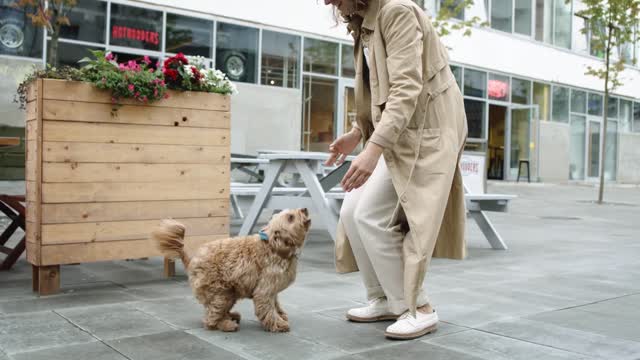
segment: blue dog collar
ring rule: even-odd
[[[268,234],[266,232],[262,231],[261,231],[257,234],[259,234],[261,240],[266,241],[270,240],[269,239]]]

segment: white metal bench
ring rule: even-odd
[[[493,194],[465,194],[465,199],[468,217],[472,218],[476,223],[493,249],[504,250],[508,248],[506,244],[484,212],[488,211],[493,212],[508,212],[509,201],[517,197],[513,195]],[[342,192],[332,192],[324,195],[330,202],[332,209],[339,214],[341,204],[345,197],[346,193]]]

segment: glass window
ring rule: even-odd
[[[573,19],[572,28],[572,50],[583,53],[589,53],[589,41],[588,24],[585,18],[580,16],[574,15]],[[574,14],[584,9],[584,5],[582,1],[576,0],[574,3]],[[583,29],[588,29],[584,34]]]
[[[462,68],[458,66],[450,66],[457,83],[459,88],[461,89],[462,87]]]
[[[512,22],[513,0],[492,0],[491,17],[491,28],[511,33],[512,31]]]
[[[106,10],[107,3],[103,1],[93,0],[79,0],[76,6],[70,11],[68,16],[70,25],[61,27],[60,33],[60,37],[70,39],[90,42],[101,43],[105,43],[105,32]],[[58,56],[64,56],[63,53]]]
[[[539,112],[540,120],[545,121],[550,121],[551,95],[550,86],[546,84],[538,83],[534,82],[533,87],[533,103],[539,107]]]
[[[81,67],[85,64],[79,64],[78,61],[86,57],[92,57],[90,51],[97,50],[104,50],[104,47],[88,47],[83,45],[79,45],[61,42],[60,41],[58,51],[58,61],[60,66],[65,65],[75,67]]]
[[[509,94],[510,88],[509,81],[509,77],[501,75],[490,73],[488,83],[488,94],[489,98],[494,100],[509,101]]]
[[[554,45],[562,47],[569,49],[571,45],[571,19],[572,15],[571,10],[571,3],[566,3],[565,0],[555,0],[555,8],[554,31]]]
[[[633,113],[632,109],[633,105],[632,101],[620,99],[619,108],[619,132],[631,132],[632,130]]]
[[[602,95],[590,93],[588,96],[588,114],[591,115],[602,116],[603,114],[603,97]]]
[[[553,102],[552,105],[552,120],[558,122],[569,123],[569,89],[564,87],[557,86],[553,86],[552,91]]]
[[[299,70],[299,62],[301,47],[301,37],[287,34],[264,30],[263,32],[262,51],[262,65],[261,84],[289,88],[298,88]]]
[[[536,40],[547,43],[553,43],[553,0],[536,0],[536,32],[535,36]]]
[[[205,19],[196,18],[167,13],[166,20],[166,46],[165,51],[169,53],[183,53],[187,55],[194,55],[212,58],[213,22]]]
[[[633,115],[633,131],[636,132],[640,133],[640,102],[634,102]]]
[[[618,123],[615,121],[610,121],[607,123],[606,140],[606,148],[605,157],[604,174],[605,180],[615,180],[617,171],[617,161],[618,139],[617,132],[618,134]]]
[[[231,80],[240,82],[257,83],[257,69],[258,29],[231,24],[221,23],[217,23],[217,30],[216,59],[216,68],[224,72]]]
[[[334,75],[337,75],[338,49],[338,44],[331,42],[309,38],[305,38],[304,43],[304,71],[311,72]]]
[[[440,9],[448,9],[451,18],[454,18],[460,20],[464,20],[465,16],[464,11],[464,6],[460,6],[463,0],[439,0],[440,5]]]
[[[585,91],[583,91],[572,89],[571,92],[571,112],[584,114],[586,113],[587,99],[587,95]]]
[[[617,119],[618,115],[618,98],[612,97],[610,96],[608,99],[608,106],[607,117],[610,119]]]
[[[585,159],[586,139],[585,135],[586,129],[586,117],[583,115],[571,115],[570,134],[570,159],[569,180],[583,180],[585,175]]]
[[[605,27],[600,24],[592,25],[589,30],[589,34],[590,54],[600,58],[604,58],[604,48],[601,46],[597,46],[598,41],[597,40],[598,36],[605,34]],[[597,29],[592,28],[596,25]]]
[[[42,30],[33,26],[31,21],[27,14],[30,10],[26,12],[22,9],[18,9],[11,7],[15,0],[0,0],[0,54],[16,56],[33,57],[37,58],[42,57]]]
[[[465,110],[468,124],[468,137],[476,139],[484,139],[485,109],[486,103],[483,101],[472,100],[468,99],[464,99]]]
[[[130,47],[157,51],[161,51],[162,27],[162,12],[158,11],[128,6],[113,3],[111,6],[111,15],[110,44],[113,45]]]
[[[514,12],[515,14],[514,31],[517,33],[529,36],[533,35],[532,34],[532,5],[531,0],[515,0],[515,8]]]
[[[333,141],[335,137],[335,122],[336,104],[337,80],[327,79],[310,76],[304,76],[303,93],[303,99],[305,99],[303,106],[303,137],[302,142],[304,150],[326,152]]]
[[[341,76],[346,77],[354,78],[355,76],[354,48],[353,46],[349,45],[342,44],[342,71]]]
[[[530,104],[531,100],[531,81],[522,79],[512,78],[512,96],[511,100],[513,103],[526,104]]]
[[[464,74],[464,95],[478,97],[486,98],[486,93],[487,75],[485,72],[474,70],[469,69],[465,69]]]

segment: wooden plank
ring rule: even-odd
[[[174,201],[114,202],[63,204],[42,204],[42,224],[114,221],[137,220],[147,220],[167,218],[196,218],[222,216],[229,216],[229,198],[213,200],[178,200]]]
[[[20,137],[0,137],[0,147],[11,146],[18,146],[21,144],[21,140]]]
[[[192,164],[113,164],[103,163],[99,164],[89,163],[80,164],[76,163],[43,163],[43,182],[50,183],[67,182],[72,183],[95,182],[163,182],[174,181],[178,183],[185,181],[201,181],[214,179],[218,177],[225,177],[230,170],[228,166],[222,165]]]
[[[40,265],[39,260],[40,262],[40,252],[41,248],[39,244],[34,243],[26,241],[26,257],[28,262],[34,265]]]
[[[147,106],[127,105],[115,108],[109,104],[90,103],[73,101],[44,100],[43,119],[48,120],[58,120],[78,122],[88,122],[134,124],[179,127],[193,127],[230,129],[230,113],[226,112],[191,109],[152,107]]]
[[[32,243],[36,244],[40,244],[41,240],[40,233],[39,235],[38,231],[40,228],[37,223],[33,222],[28,222],[24,225],[26,225],[26,232],[25,230],[26,237],[26,241]]]
[[[193,145],[214,146],[229,145],[230,137],[228,129],[195,128],[154,126],[138,125],[116,124],[49,121],[43,121],[43,128],[44,141],[92,142],[101,143],[129,143],[184,145]]]
[[[228,147],[224,146],[215,147],[207,146],[166,145],[134,144],[111,144],[67,142],[44,142],[43,147],[43,162],[107,163],[145,163],[150,164],[154,163],[175,164],[222,164],[229,165]]]
[[[26,104],[26,121],[30,121],[38,119],[37,118],[37,102],[35,101],[31,101]]]
[[[179,186],[174,183],[46,183],[42,185],[42,203],[64,203],[97,202],[138,201],[216,199],[229,198],[229,177],[220,177],[213,181],[185,183]]]
[[[48,100],[59,100],[88,102],[108,104],[112,104],[112,98],[110,92],[100,90],[88,83],[48,79],[44,81],[45,85],[44,90],[44,98]],[[230,107],[230,97],[218,94],[199,92],[181,92],[169,91],[169,98],[144,105],[150,107],[165,107],[209,110],[222,111],[229,111]],[[121,99],[120,104],[130,104],[141,105],[140,101]]]
[[[26,134],[26,140],[29,141],[33,141],[37,140],[38,132],[38,122],[36,121],[28,121],[25,128]]]
[[[37,183],[34,181],[27,181],[25,182],[26,192],[26,199],[28,202],[37,203],[38,201],[37,195],[38,195],[37,187]]]
[[[26,221],[34,223],[40,219],[41,217],[39,213],[40,209],[36,204],[36,203],[29,201],[27,201],[26,206]]]
[[[34,277],[33,284],[34,290],[37,286],[37,291],[40,296],[52,295],[58,293],[60,289],[60,266],[56,264],[57,265],[45,266],[38,266],[33,268],[33,272],[32,276]]]
[[[142,239],[138,240],[69,244],[44,246],[41,248],[43,265],[66,264],[88,262],[133,259],[156,256],[162,256],[150,239]],[[196,249],[203,244],[223,238],[228,238],[227,234],[214,235],[187,237],[185,240],[185,247],[188,254],[193,254]]]
[[[36,100],[37,94],[38,89],[37,88],[38,82],[37,81],[30,84],[27,89],[27,101],[30,102]]]
[[[30,140],[32,141],[27,141],[26,153],[25,166],[25,174],[26,180],[31,181],[37,181],[38,158],[39,160],[38,151],[38,142],[34,140]]]
[[[78,243],[129,240],[144,239],[149,238],[150,234],[158,225],[159,219],[154,220],[130,221],[120,221],[89,223],[65,224],[51,224],[42,226],[42,245]],[[196,236],[214,234],[228,233],[229,229],[229,224],[228,217],[212,217],[208,218],[175,219],[185,225],[188,236]]]

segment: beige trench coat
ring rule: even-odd
[[[355,39],[356,78],[355,82],[357,125],[362,131],[364,140],[376,143],[384,148],[383,155],[389,169],[399,200],[397,208],[404,211],[410,229],[403,244],[404,276],[404,290],[408,308],[415,313],[417,295],[421,288],[431,256],[462,259],[467,255],[464,235],[466,217],[463,185],[458,163],[467,137],[467,125],[462,96],[449,66],[447,50],[442,44],[425,12],[409,0],[369,0],[369,6],[363,16],[348,25]],[[359,271],[342,223],[338,223],[336,253],[336,266],[339,273]],[[361,37],[368,37],[369,69],[364,58]]]

